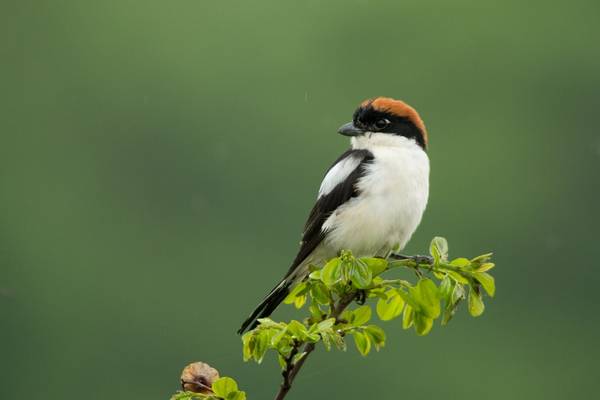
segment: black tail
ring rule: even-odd
[[[238,334],[243,334],[246,330],[250,330],[258,325],[257,319],[261,318],[265,318],[269,316],[285,298],[289,293],[289,287],[291,283],[284,278],[266,297],[255,309],[247,319],[243,323],[241,327],[238,331]]]

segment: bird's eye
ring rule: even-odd
[[[388,126],[390,123],[390,121],[386,119],[379,119],[374,124],[376,129],[381,130]]]

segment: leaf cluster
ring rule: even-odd
[[[446,325],[452,318],[461,302],[467,298],[469,314],[476,317],[484,312],[483,291],[493,298],[495,291],[495,280],[488,272],[494,265],[491,261],[491,254],[486,254],[470,259],[464,258],[448,259],[448,244],[444,238],[437,237],[432,240],[430,247],[431,257],[410,257],[405,259],[357,258],[348,251],[342,251],[339,257],[330,260],[321,268],[312,265],[309,277],[295,286],[283,302],[299,309],[308,304],[308,316],[301,321],[277,322],[267,318],[259,320],[259,326],[242,336],[244,361],[262,362],[269,349],[274,351],[283,370],[289,369],[307,355],[299,349],[307,343],[315,344],[321,341],[328,352],[333,347],[346,351],[345,337],[351,336],[358,351],[365,356],[373,349],[378,350],[385,346],[386,334],[382,328],[370,322],[374,310],[381,322],[401,319],[401,326],[405,329],[413,328],[419,336],[430,332],[436,319],[441,319],[441,325]],[[393,279],[384,277],[388,271],[403,268],[413,271],[417,278],[414,283],[401,279]],[[357,308],[340,312],[340,304],[347,298],[356,300]],[[374,299],[372,303],[363,304],[370,299]]]
[[[204,394],[186,391],[181,391],[172,396],[170,400],[246,400],[246,392],[238,390],[238,386],[235,380],[229,377],[221,377],[211,384],[213,394]]]

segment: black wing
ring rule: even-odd
[[[340,162],[350,157],[356,158],[359,163],[355,169],[342,181],[338,184],[328,193],[320,196],[312,209],[306,222],[299,252],[287,273],[286,277],[290,275],[316,248],[326,235],[322,230],[322,226],[329,216],[339,207],[352,198],[358,196],[358,191],[356,187],[357,181],[364,175],[366,167],[373,161],[373,154],[367,150],[354,150],[350,149],[344,153],[334,162],[325,175],[336,165]]]
[[[302,262],[313,252],[325,236],[322,227],[327,218],[339,207],[353,197],[359,195],[355,184],[364,174],[366,166],[373,161],[373,154],[366,150],[348,150],[338,158],[328,170],[325,176],[335,165],[352,156],[357,165],[347,176],[344,180],[339,183],[329,192],[320,196],[312,209],[305,226],[300,249],[290,268],[284,277],[270,292],[243,323],[238,333],[242,333],[248,329],[253,329],[257,324],[257,319],[269,316],[288,294],[294,279],[288,279]]]

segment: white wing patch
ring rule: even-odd
[[[340,161],[331,168],[326,175],[323,180],[320,187],[317,198],[318,198],[331,192],[337,185],[341,183],[359,166],[363,158],[351,155]]]

